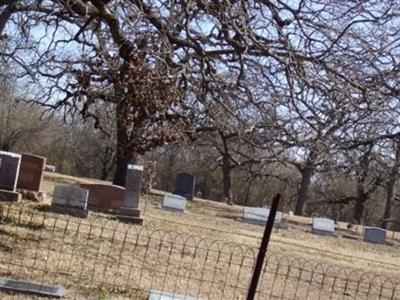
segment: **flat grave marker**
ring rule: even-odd
[[[187,201],[184,197],[177,195],[169,193],[168,193],[164,195],[163,202],[161,207],[164,209],[179,212],[185,212],[186,208]]]
[[[333,220],[326,218],[313,218],[312,227],[312,233],[323,235],[334,235],[335,229],[335,225],[334,220]]]
[[[161,291],[151,290],[150,293],[148,300],[200,300],[202,299],[198,298],[192,296],[179,294],[175,293],[165,292]]]
[[[56,166],[52,165],[45,165],[45,171],[52,172],[56,172]]]
[[[65,296],[65,290],[63,286],[59,285],[52,285],[32,282],[28,281],[18,280],[10,278],[0,278],[0,289],[28,294],[35,294],[35,295],[52,297],[61,298]]]
[[[386,230],[381,228],[375,227],[365,227],[364,230],[364,241],[367,242],[377,244],[386,244]]]

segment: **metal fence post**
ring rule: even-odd
[[[273,199],[268,219],[265,228],[261,244],[259,250],[254,270],[247,297],[246,300],[254,300],[258,284],[262,269],[268,246],[274,223],[276,214],[281,196],[279,193]]]

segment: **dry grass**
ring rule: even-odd
[[[24,201],[9,207],[0,229],[0,276],[8,276],[52,283],[62,283],[68,290],[68,299],[146,299],[150,288],[200,296],[204,299],[242,299],[245,294],[263,227],[241,222],[242,208],[199,199],[188,203],[187,214],[179,214],[159,209],[162,191],[152,195],[143,197],[142,206],[145,218],[144,228],[121,223],[110,215],[90,211],[89,219],[82,220],[50,212],[42,213],[44,205]],[[325,237],[313,235],[309,232],[311,220],[307,218],[287,217],[288,229],[275,230],[270,246],[269,262],[263,274],[261,298],[312,299],[344,299],[365,293],[365,300],[370,294],[389,296],[393,289],[373,290],[369,276],[359,280],[363,272],[381,273],[388,277],[399,279],[400,275],[398,257],[400,246],[399,240],[390,240],[391,246],[372,245],[362,242],[360,233],[339,230],[338,237]],[[55,184],[73,184],[99,181],[46,173],[44,187],[50,197]],[[352,282],[345,270],[338,278],[342,268],[358,269],[360,273],[354,273]],[[7,296],[13,299],[27,299],[22,296]],[[344,238],[343,235],[352,235],[355,239]],[[327,266],[332,266],[332,276],[328,275],[331,269]]]

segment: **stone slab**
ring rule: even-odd
[[[10,278],[0,278],[0,289],[5,290],[22,293],[28,294],[32,294],[42,296],[61,298],[65,296],[65,290],[63,286],[59,285],[52,285],[40,283],[18,280]]]
[[[123,222],[138,225],[143,225],[144,219],[142,217],[138,217],[126,215],[118,215],[118,219]]]
[[[378,227],[365,227],[364,230],[364,241],[367,242],[377,244],[386,244],[386,230],[383,229]]]
[[[43,176],[46,162],[46,158],[39,156],[33,155],[31,154],[21,153],[21,161],[20,168],[17,185],[17,188],[26,190],[39,191],[43,180]]]
[[[0,151],[0,189],[15,191],[16,190],[19,173],[21,160],[21,155],[16,153]]]
[[[99,184],[81,184],[80,187],[89,191],[88,202],[88,208],[93,209],[104,211],[119,211],[122,206],[125,192],[125,188],[115,185]]]
[[[196,181],[194,176],[188,173],[179,173],[176,178],[174,194],[179,195],[186,198],[190,200],[193,200],[195,193],[195,183]]]
[[[177,294],[177,293],[164,292],[164,291],[151,290],[150,293],[148,300],[202,300],[199,298],[193,297],[193,296]]]
[[[181,212],[185,212],[186,209],[187,199],[181,196],[169,193],[166,194],[165,194],[163,199],[162,208],[174,211]]]
[[[0,189],[0,202],[17,202],[21,200],[21,194],[17,192],[6,190],[4,190]]]
[[[327,218],[313,218],[312,227],[312,233],[324,235],[334,235],[335,231],[335,221]]]

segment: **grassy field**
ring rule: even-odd
[[[150,195],[143,196],[141,203],[145,220],[144,227],[122,224],[110,214],[91,212],[88,219],[80,220],[48,211],[48,204],[41,204],[24,201],[7,208],[8,212],[0,229],[0,272],[2,276],[14,276],[37,281],[63,283],[68,289],[68,299],[146,299],[148,290],[154,288],[200,296],[204,299],[243,299],[254,260],[263,230],[262,226],[243,223],[241,219],[243,208],[200,199],[188,202],[187,213],[180,214],[159,209],[163,192],[155,191]],[[320,273],[313,271],[319,263],[326,268],[358,270],[358,274],[373,272],[380,274],[386,278],[400,279],[400,264],[398,257],[400,242],[396,235],[389,233],[388,245],[373,245],[362,241],[362,229],[347,231],[345,224],[338,224],[337,237],[327,237],[310,234],[311,219],[285,215],[287,229],[274,230],[270,248],[271,255],[279,256],[265,268],[260,286],[265,288],[262,298],[284,297],[288,299],[343,299],[344,292],[333,298],[332,288],[323,292],[323,286],[341,286],[340,282],[327,283],[330,278],[322,278]],[[99,181],[50,173],[46,173],[43,190],[47,191],[50,202],[55,184],[79,184]],[[349,294],[350,299],[365,284],[355,281],[354,292]]]

